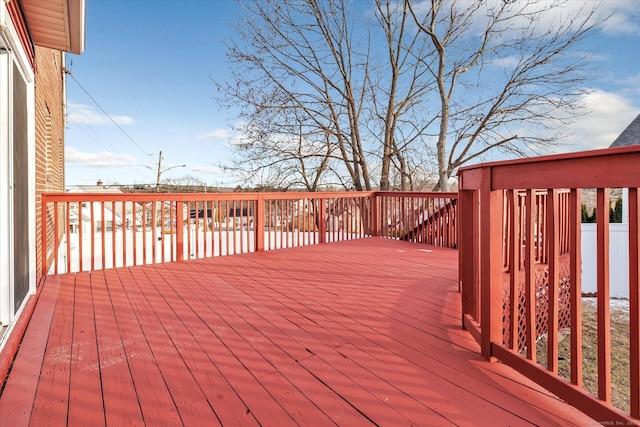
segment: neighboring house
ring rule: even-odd
[[[622,223],[611,223],[609,229],[610,293],[612,297],[629,298],[629,293],[628,283],[629,279],[629,257],[628,234],[629,230],[628,217],[628,189],[623,189],[621,193],[623,204]],[[584,292],[596,292],[596,279],[597,275],[596,266],[596,224],[582,224],[582,284]],[[609,147],[612,148],[640,144],[640,114],[624,130]]]
[[[102,205],[99,203],[89,203],[85,202],[80,206],[76,203],[70,203],[70,228],[72,233],[77,232],[79,227],[82,227],[83,233],[90,233],[91,229],[92,217],[93,221],[94,232],[101,232],[104,225],[105,232],[122,227],[122,202],[118,202],[113,205],[110,203],[104,203],[104,219],[102,216]],[[120,194],[124,193],[118,187],[104,186],[99,180],[96,185],[78,185],[67,189],[67,193],[93,193]],[[111,210],[115,206],[115,213]],[[127,213],[130,214],[130,206]]]
[[[609,148],[612,148],[640,144],[640,113],[623,131],[614,141]],[[623,223],[628,223],[628,190],[625,189],[622,196],[623,200]]]
[[[623,131],[610,146],[610,148],[640,144],[640,113]]]
[[[85,0],[0,0],[0,348],[4,344],[7,333],[15,323],[30,296],[35,293],[40,276],[43,250],[50,257],[53,253],[54,234],[48,235],[43,248],[40,234],[42,229],[40,196],[44,191],[64,191],[65,61],[65,52],[80,54],[84,48]]]

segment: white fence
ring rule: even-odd
[[[629,223],[616,223],[610,225],[609,244],[610,296],[620,298],[629,298],[629,250],[628,241]],[[597,275],[596,254],[596,224],[590,223],[582,223],[582,290],[587,293],[596,292],[596,279]]]

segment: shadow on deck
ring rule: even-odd
[[[370,238],[336,243],[178,263],[134,267],[48,277],[0,400],[0,424],[9,426],[50,425],[320,425],[587,425],[592,420],[501,363],[489,363],[480,356],[478,345],[466,331],[462,331],[457,251],[380,238]]]

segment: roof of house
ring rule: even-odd
[[[67,188],[66,192],[71,193],[123,193],[119,188],[115,186],[93,185],[78,185]]]
[[[623,131],[614,141],[610,146],[610,148],[615,147],[628,146],[633,145],[640,144],[640,113]]]
[[[38,45],[68,52],[79,54],[84,50],[85,38],[85,16],[86,0],[23,0],[22,4],[33,40]]]

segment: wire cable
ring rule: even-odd
[[[70,76],[80,88],[110,120],[126,137],[129,141],[135,145],[139,150],[147,156],[153,155],[146,152],[139,144],[134,141],[132,137],[127,134],[124,130],[105,110],[92,96],[80,83],[71,72],[70,70],[64,68],[64,73]]]

